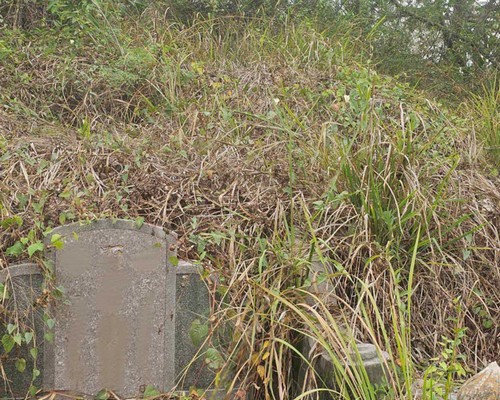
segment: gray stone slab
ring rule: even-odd
[[[175,255],[175,237],[164,233],[162,229],[146,224],[139,228],[132,221],[116,220],[102,220],[83,225],[73,224],[55,229],[52,233],[64,236],[64,248],[51,252],[57,283],[65,289],[65,302],[59,302],[52,311],[56,317],[53,343],[47,344],[45,351],[43,382],[45,389],[68,390],[92,395],[104,388],[112,389],[122,396],[129,397],[138,396],[145,385],[152,385],[162,391],[168,391],[175,385],[175,272],[169,260]]]
[[[387,383],[387,363],[389,359],[388,353],[383,351],[379,354],[375,345],[368,343],[358,343],[349,355],[350,367],[358,369],[362,373],[366,373],[369,382],[375,387],[384,387]],[[311,337],[305,337],[304,341],[303,356],[311,363],[320,382],[321,387],[335,391],[337,385],[335,378],[335,365],[327,351],[323,348],[318,348],[319,344]],[[323,400],[334,398],[329,392],[321,392],[318,399]],[[305,372],[309,367],[305,365],[301,365],[300,384],[303,384]]]
[[[178,378],[178,389],[187,390],[191,387],[206,388],[210,386],[215,376],[205,363],[204,351],[205,349],[195,346],[191,338],[190,332],[193,322],[197,320],[201,324],[208,325],[208,319],[210,312],[209,293],[205,284],[201,278],[198,269],[195,265],[185,262],[180,262],[176,269],[176,315],[175,338],[175,348],[176,352],[175,361],[176,374]],[[187,374],[183,373],[187,366]]]
[[[43,340],[43,308],[37,304],[37,300],[41,299],[44,280],[38,265],[30,263],[9,266],[0,271],[0,283],[4,284],[9,295],[2,302],[3,308],[1,312],[1,328],[2,336],[6,331],[7,324],[18,322],[22,332],[33,332],[33,338],[29,344],[23,342],[21,346],[15,346],[6,359],[1,362],[7,379],[2,379],[0,386],[0,396],[8,398],[24,398],[32,384],[36,386],[41,386],[41,375],[32,381],[33,369],[43,370],[43,348],[41,344]],[[26,362],[25,372],[19,372],[15,366],[16,360],[23,358]],[[38,349],[38,355],[36,361],[29,352],[35,345]]]

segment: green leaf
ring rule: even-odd
[[[490,329],[493,325],[493,321],[490,319],[483,319],[482,322],[483,327],[486,329]]]
[[[33,371],[33,375],[32,373],[33,379],[34,380],[40,375],[40,371],[38,369],[34,368]]]
[[[10,335],[6,334],[2,337],[2,342],[4,349],[7,354],[12,350],[15,344],[14,338]]]
[[[32,257],[33,254],[38,251],[43,251],[44,247],[43,243],[42,243],[39,241],[33,244],[28,247],[28,253],[29,257]]]
[[[24,339],[25,337],[25,341],[28,345],[30,343],[33,337],[33,333],[31,332],[25,332]]]
[[[53,329],[55,325],[55,320],[50,318],[46,320],[46,323],[49,329]]]
[[[32,357],[32,358],[36,360],[36,359],[38,355],[38,350],[37,348],[34,348],[30,349],[30,354]]]
[[[59,197],[65,199],[69,199],[67,198],[71,197],[72,193],[70,189],[71,188],[66,188],[63,192],[59,194]]]
[[[54,338],[54,337],[53,333],[49,332],[48,332],[44,334],[44,339],[49,342],[52,343]]]
[[[24,245],[19,241],[17,241],[14,245],[8,248],[7,249],[5,254],[9,256],[17,256],[21,254],[24,250]]]
[[[29,393],[32,398],[34,398],[35,397],[38,390],[38,389],[35,385],[31,385],[29,389]]]
[[[152,385],[147,385],[145,389],[143,397],[146,398],[158,396],[160,395],[160,391],[159,391]]]
[[[110,398],[110,394],[109,393],[106,389],[101,389],[103,390],[99,391],[95,397],[96,400],[108,400]]]
[[[168,258],[169,263],[172,264],[173,267],[177,267],[179,263],[179,262],[178,258],[174,255],[173,255]]]
[[[19,228],[20,227],[21,227],[23,222],[22,218],[18,216],[12,216],[14,217],[7,218],[0,221],[0,226],[6,229],[12,226],[17,224]]]
[[[7,326],[7,331],[9,334],[13,334],[11,333],[16,329],[16,325],[9,323]]]
[[[189,333],[191,340],[195,347],[199,347],[203,342],[208,335],[208,324],[203,324],[199,319],[195,319],[192,323],[190,328]]]
[[[17,370],[22,373],[26,368],[26,360],[23,358],[18,358],[20,359],[16,360],[15,365]]]
[[[64,242],[63,237],[59,234],[55,234],[51,236],[51,243],[55,248],[60,250],[61,249],[64,247]]]
[[[205,363],[212,369],[218,369],[223,365],[224,361],[220,353],[217,349],[213,348],[210,348],[206,351],[205,356]]]
[[[145,221],[146,220],[142,217],[137,217],[135,220],[135,225],[137,229],[140,229],[143,225]]]
[[[14,335],[13,339],[17,345],[18,343],[19,347],[22,343],[22,337],[20,333],[16,333],[18,334]]]
[[[0,298],[3,299],[8,299],[9,297],[8,291],[4,284],[2,283],[0,283]]]

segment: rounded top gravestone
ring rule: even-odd
[[[50,257],[54,264],[56,283],[64,288],[66,300],[55,305],[52,311],[56,316],[53,343],[46,344],[43,376],[44,389],[70,390],[92,395],[105,388],[114,390],[125,397],[137,396],[146,385],[152,385],[161,390],[168,390],[174,386],[175,373],[173,360],[168,359],[175,354],[175,274],[171,261],[175,256],[175,235],[166,234],[161,228],[146,224],[139,226],[132,221],[118,220],[101,220],[86,224],[72,224],[54,229],[47,241],[49,246],[55,234],[64,242],[63,248],[51,250]]]

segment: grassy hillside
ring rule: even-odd
[[[326,31],[317,30],[313,21],[226,18],[196,21],[187,28],[153,11],[140,18],[84,24],[84,20],[58,27],[45,27],[24,31],[3,29],[0,44],[0,266],[28,257],[38,262],[50,281],[50,266],[43,262],[41,241],[49,228],[72,221],[108,217],[128,218],[160,225],[179,234],[180,257],[200,261],[206,272],[217,274],[220,305],[211,323],[211,332],[229,320],[232,344],[218,367],[222,374],[231,365],[244,388],[260,398],[290,398],[316,386],[312,377],[299,389],[292,365],[299,331],[318,338],[338,362],[341,398],[374,398],[376,390],[342,366],[351,340],[370,341],[391,354],[388,398],[411,398],[414,382],[424,375],[429,394],[447,394],[453,383],[498,357],[500,326],[500,198],[497,156],[484,145],[482,131],[497,140],[498,97],[476,99],[452,111],[397,81],[374,72],[363,43],[350,34],[350,26],[339,24]],[[327,272],[319,279],[332,279],[336,303],[308,305],[304,296],[312,283],[306,274],[312,262],[321,262]]]

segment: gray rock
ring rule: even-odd
[[[465,382],[458,392],[457,400],[500,400],[500,368],[496,362],[492,362],[483,370]]]
[[[375,345],[364,343],[356,344],[356,348],[351,351],[346,361],[349,366],[356,369],[362,373],[366,372],[366,375],[370,383],[375,387],[384,387],[387,383],[387,375],[386,365],[389,355],[385,352],[378,353]],[[316,343],[314,339],[307,337],[303,353],[307,360],[314,368],[316,374],[319,379],[321,387],[328,389],[334,392],[337,386],[335,377],[336,371],[336,367],[334,362],[326,350]],[[327,392],[320,392],[319,397],[322,400],[334,398]],[[303,366],[302,378],[302,381],[306,367]]]
[[[2,366],[5,372],[5,378],[0,385],[0,397],[19,397],[24,398],[32,384],[39,387],[41,383],[41,375],[32,381],[34,367],[38,370],[43,369],[43,346],[39,346],[43,339],[43,308],[36,302],[41,299],[44,280],[38,265],[29,263],[10,266],[0,271],[0,283],[4,284],[9,295],[2,303],[5,308],[1,311],[2,329],[2,336],[6,331],[6,324],[19,322],[22,331],[32,333],[33,337],[28,345],[24,341],[21,346],[15,346],[6,360],[2,361]],[[25,369],[22,373],[17,370],[15,364],[18,359],[23,359],[27,362]],[[35,361],[30,352],[34,345],[38,345],[38,354]]]

